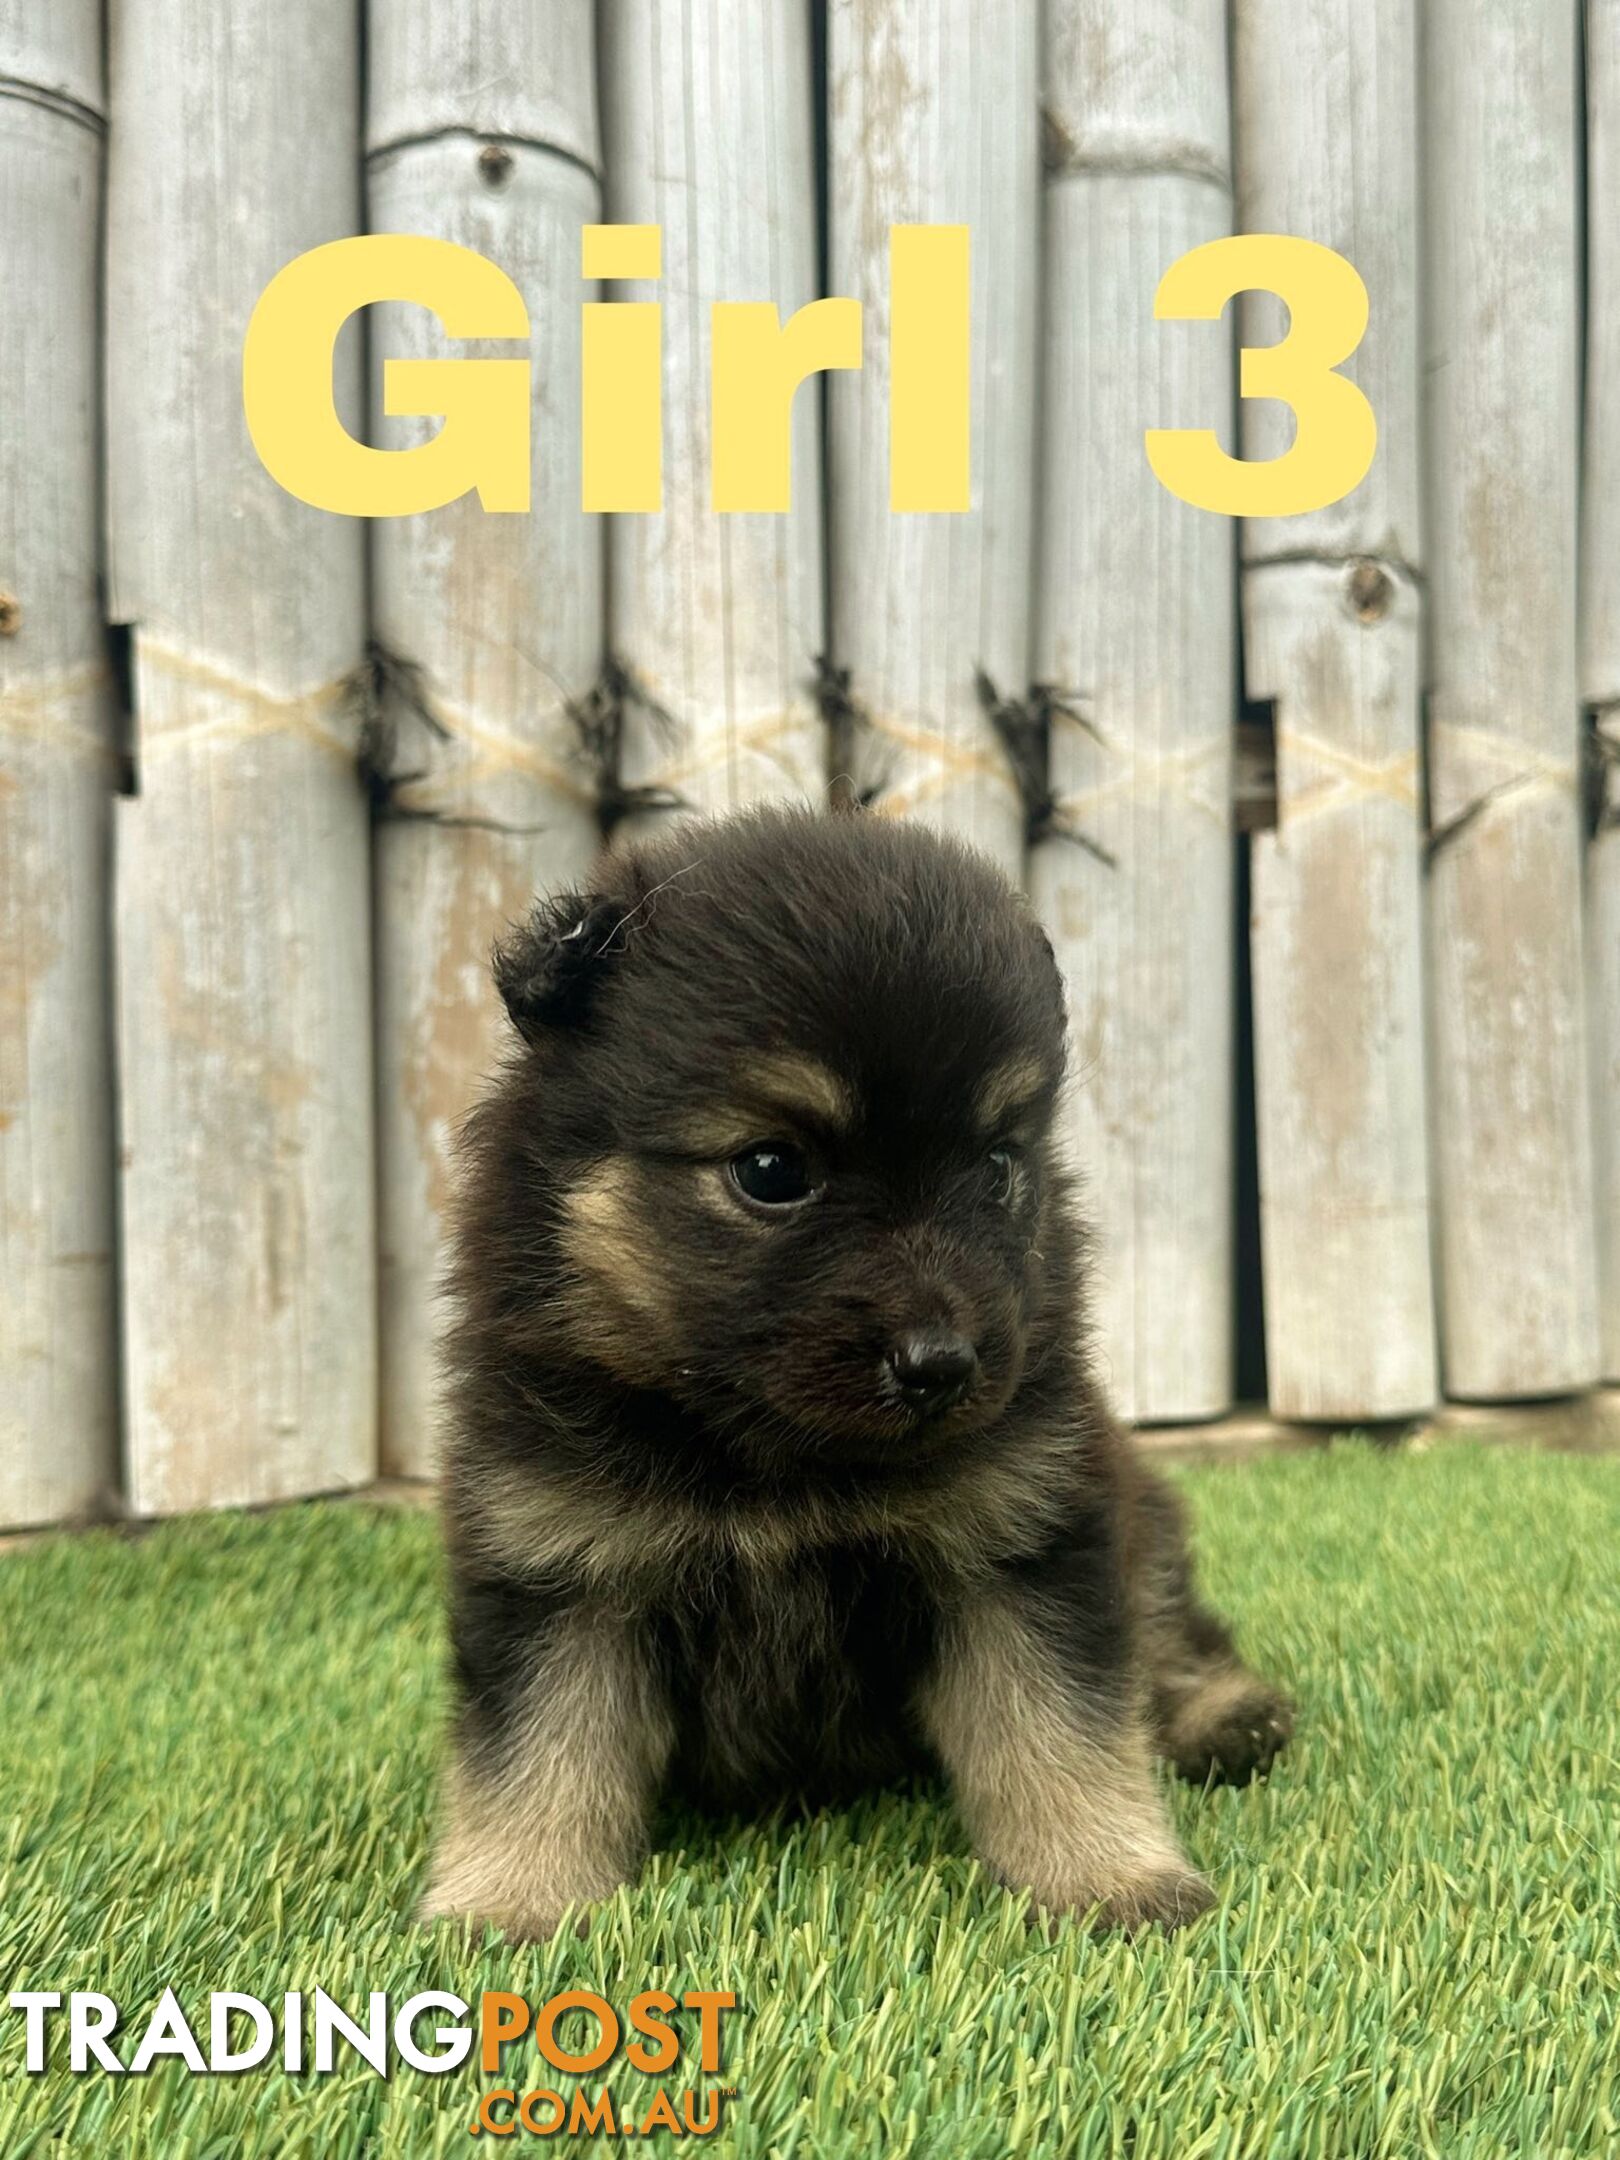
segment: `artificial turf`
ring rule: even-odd
[[[755,1825],[667,1821],[644,1879],[602,1909],[588,1938],[517,1950],[405,1924],[423,1866],[443,1693],[438,1564],[431,1518],[356,1503],[175,1523],[145,1537],[63,1536],[0,1559],[0,1988],[98,1989],[114,1997],[135,2035],[168,1984],[206,2037],[208,1991],[327,1990],[354,2012],[372,1991],[509,1989],[535,2000],[581,1985],[622,2004],[637,1989],[735,1989],[723,2080],[737,2090],[707,2148],[728,2155],[1130,2155],[1132,2160],[1420,2155],[1603,2159],[1620,2150],[1620,1461],[1459,1447],[1394,1457],[1348,1442],[1316,1455],[1185,1473],[1208,1582],[1260,1666],[1290,1679],[1303,1705],[1299,1737],[1266,1785],[1176,1794],[1182,1833],[1223,1894],[1219,1909],[1173,1940],[1031,1934],[1014,1900],[978,1874],[946,1806],[935,1795],[881,1796],[849,1814]],[[500,2081],[470,2064],[439,2078],[397,2066],[386,2081],[347,2055],[331,2075],[195,2075],[164,2061],[143,2077],[24,2073],[22,2018],[0,2009],[0,2156],[82,2151],[119,2160],[335,2159],[463,2153],[478,2096],[498,2083],[563,2085],[524,2045]],[[518,2135],[504,2150],[603,2150],[607,2137]],[[648,2084],[621,2063],[580,2082],[593,2092]]]

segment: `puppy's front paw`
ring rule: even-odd
[[[1032,1886],[1033,1905],[1059,1917],[1070,1914],[1083,1919],[1097,1932],[1119,1930],[1133,1935],[1157,1925],[1169,1933],[1199,1916],[1216,1902],[1213,1890],[1202,1875],[1176,1856],[1137,1865],[1112,1876],[1086,1872],[1070,1879]]]
[[[511,1944],[537,1943],[552,1938],[562,1923],[564,1907],[506,1901],[494,1895],[469,1899],[446,1894],[433,1885],[419,1903],[416,1915],[418,1923],[427,1927],[441,1920],[454,1920],[475,1933],[487,1926],[496,1930]],[[574,1932],[582,1936],[588,1931],[588,1916],[582,1915],[574,1921]]]
[[[1179,1706],[1165,1733],[1165,1752],[1180,1776],[1194,1783],[1218,1782],[1243,1783],[1266,1773],[1293,1731],[1294,1709],[1289,1697],[1251,1673],[1240,1671],[1208,1685]]]
[[[541,1865],[534,1856],[487,1848],[478,1840],[453,1832],[440,1851],[416,1915],[423,1926],[450,1918],[472,1928],[493,1927],[512,1943],[539,1942],[554,1936],[569,1908],[575,1913],[574,1931],[582,1936],[588,1931],[589,1915],[583,1909],[613,1894],[629,1877],[601,1854],[589,1866],[565,1863],[563,1856],[549,1855]]]
[[[1115,1887],[1093,1905],[1091,1924],[1098,1932],[1117,1929],[1132,1935],[1156,1926],[1171,1933],[1213,1907],[1217,1896],[1205,1878],[1191,1867],[1176,1865],[1159,1869]]]

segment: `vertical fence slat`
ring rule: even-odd
[[[596,171],[598,148],[594,0],[558,0],[543,8],[512,8],[494,0],[462,0],[455,6],[434,5],[431,0],[368,0],[366,63],[366,134],[370,156],[448,135],[537,147],[580,162],[586,180]],[[578,310],[578,248],[576,235],[570,291]],[[577,405],[566,410],[577,429]]]
[[[1056,829],[1032,851],[1030,884],[1068,979],[1075,1074],[1067,1098],[1070,1139],[1099,1235],[1093,1310],[1114,1400],[1135,1421],[1213,1416],[1230,1405],[1232,1334],[1232,842],[1230,824],[1234,569],[1231,523],[1178,502],[1154,478],[1142,446],[1148,426],[1214,427],[1230,447],[1231,344],[1221,327],[1154,322],[1153,299],[1162,272],[1185,251],[1230,232],[1225,14],[1221,0],[1181,0],[1145,15],[1121,2],[1050,7],[1046,67],[1047,204],[1042,491],[1036,676],[1056,693],[1049,743]]]
[[[916,814],[975,841],[1019,877],[1024,857],[1024,814],[1013,771],[975,687],[981,668],[1003,698],[1023,694],[1029,654],[1039,203],[1037,10],[974,0],[922,0],[901,10],[874,0],[832,0],[828,21],[828,140],[831,290],[863,302],[864,367],[830,380],[832,645],[861,717],[840,756],[884,810]],[[894,223],[966,224],[970,230],[972,506],[968,513],[891,513],[889,498],[889,229]]]
[[[363,529],[295,502],[257,463],[241,409],[241,345],[253,304],[274,273],[299,252],[357,229],[358,22],[328,0],[149,0],[112,11],[107,272],[109,563],[113,618],[132,624],[138,797],[119,803],[116,834],[116,981],[123,1151],[123,1310],[131,1499],[142,1514],[269,1499],[363,1482],[375,1469],[375,1249],[367,821],[346,694],[363,645]],[[358,340],[338,350],[339,406],[352,428],[359,417]]]
[[[793,489],[789,514],[717,513],[710,508],[710,307],[716,301],[775,301],[782,320],[818,294],[810,16],[805,0],[752,9],[717,0],[616,0],[603,12],[602,85],[608,212],[614,222],[662,227],[661,279],[613,288],[617,298],[661,303],[663,338],[663,511],[614,516],[609,533],[611,645],[624,675],[620,779],[635,801],[666,796],[683,808],[718,810],[762,797],[818,794],[826,780],[825,735],[815,697],[815,661],[823,646],[821,434],[817,385],[805,383],[792,403]],[[632,808],[632,824],[659,813]]]
[[[1597,1153],[1596,1211],[1600,1238],[1602,1369],[1607,1380],[1620,1381],[1620,0],[1587,0],[1587,343],[1581,594],[1582,693],[1594,719],[1593,754],[1601,760],[1598,829],[1588,857],[1588,945]]]
[[[1575,0],[1504,0],[1484,11],[1463,0],[1436,0],[1424,11],[1430,362],[1426,373],[1432,621],[1429,732],[1431,1065],[1443,1378],[1448,1393],[1481,1400],[1565,1391],[1589,1384],[1598,1371],[1592,1168],[1581,923],[1576,646],[1577,121]]]
[[[11,452],[0,497],[0,1282],[0,1525],[53,1521],[91,1503],[114,1476],[116,1397],[112,1254],[113,1106],[108,1010],[108,834],[113,772],[110,709],[98,600],[99,209],[103,138],[99,0],[67,0],[48,11],[20,0],[0,0],[0,408]]]
[[[47,6],[36,0],[0,0],[0,78],[6,81],[7,94],[23,102],[58,101],[78,109],[78,115],[94,123],[104,120],[103,8],[92,0],[54,0]]]
[[[1416,30],[1412,0],[1385,0],[1351,11],[1332,0],[1239,0],[1234,19],[1235,149],[1239,229],[1301,236],[1335,248],[1358,268],[1370,294],[1369,330],[1344,370],[1370,397],[1381,435],[1370,475],[1341,501],[1309,514],[1247,522],[1242,533],[1247,691],[1275,705],[1277,824],[1252,840],[1252,926],[1257,1118],[1268,1381],[1271,1410],[1289,1418],[1387,1418],[1428,1408],[1437,1393],[1425,1100],[1419,745],[1422,653],[1417,301]],[[1244,455],[1263,460],[1287,451],[1293,420],[1275,400],[1244,402]],[[1250,299],[1244,341],[1265,345],[1284,333],[1279,309]],[[1300,84],[1334,84],[1340,120],[1327,128]]]
[[[580,227],[600,218],[592,0],[513,15],[490,1],[450,14],[424,0],[371,0],[368,47],[369,204],[373,230],[430,234],[482,252],[517,282],[530,312],[535,481],[529,515],[488,515],[472,496],[427,515],[378,522],[373,543],[374,630],[398,668],[384,670],[384,763],[390,786],[376,844],[382,1467],[396,1475],[428,1475],[434,1464],[435,1345],[452,1138],[498,1048],[501,1021],[488,979],[488,949],[506,922],[521,917],[536,887],[582,878],[599,842],[593,790],[572,712],[601,667],[602,545],[599,523],[580,512]],[[427,310],[386,307],[372,311],[374,440],[391,449],[427,439],[437,423],[381,419],[380,366],[387,357],[512,357],[509,344],[449,343]]]

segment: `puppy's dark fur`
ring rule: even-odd
[[[986,861],[914,824],[778,811],[678,829],[605,859],[592,890],[544,902],[495,962],[519,1044],[469,1126],[456,1266],[446,1491],[458,1718],[453,1792],[425,1906],[533,1938],[635,1872],[656,1796],[672,1784],[722,1806],[844,1795],[922,1764],[942,1767],[985,1865],[1043,1905],[1126,1925],[1187,1920],[1211,1895],[1176,1845],[1151,1768],[1157,1750],[1190,1777],[1245,1776],[1268,1763],[1290,1725],[1286,1701],[1239,1663],[1225,1628],[1196,1600],[1177,1506],[1113,1426],[1087,1362],[1084,1246],[1048,1137],[1063,1064],[1062,990],[1049,945],[1026,906]]]

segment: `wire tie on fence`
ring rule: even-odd
[[[888,744],[911,753],[924,770],[902,773],[900,785],[884,788],[883,809],[894,814],[910,814],[921,803],[942,794],[954,780],[990,779],[1001,790],[1021,801],[1019,781],[995,740],[955,738],[891,714],[868,713],[868,726]]]
[[[84,661],[55,675],[0,688],[0,740],[34,743],[94,762],[118,763],[118,752],[109,738],[60,717],[60,709],[111,683],[111,673],[104,660]]]
[[[174,682],[192,685],[225,703],[225,709],[154,725],[152,701],[142,701],[138,750],[143,762],[154,755],[264,738],[294,738],[313,743],[351,766],[356,762],[357,744],[352,731],[329,725],[326,715],[353,713],[352,675],[348,672],[311,691],[283,695],[248,682],[140,630],[135,645],[137,674],[155,674]]]
[[[452,807],[480,780],[512,771],[527,775],[570,802],[594,808],[595,782],[570,770],[566,758],[533,739],[480,720],[448,701],[432,686],[424,665],[397,653],[373,639],[364,663],[347,678],[352,704],[360,719],[360,761],[371,776],[382,813],[493,830],[527,832],[543,829]],[[398,718],[414,719],[436,747],[421,766],[405,771],[394,766]],[[556,676],[519,642],[512,650],[542,678],[545,688],[534,709],[557,706],[570,724],[577,725],[579,709],[563,692]]]
[[[649,694],[630,666],[610,653],[605,656],[597,678],[584,693],[567,698],[565,708],[591,779],[591,795],[600,831],[608,839],[626,815],[654,811],[675,811],[692,808],[676,791],[653,784],[627,786],[621,772],[625,714],[632,705],[644,712],[655,740],[672,743],[680,737],[680,727],[674,715]]]
[[[1442,795],[1461,806],[1434,821],[1426,840],[1426,852],[1431,859],[1505,798],[1522,799],[1527,790],[1560,794],[1574,792],[1580,779],[1577,760],[1552,758],[1497,730],[1436,719],[1431,715],[1428,729],[1430,804]]]
[[[634,800],[648,787],[685,803],[699,793],[692,784],[741,759],[758,759],[772,767],[774,792],[808,793],[819,784],[820,731],[814,706],[807,700],[798,705],[775,709],[740,721],[727,720],[723,729],[686,732],[686,747],[681,754],[650,757],[646,779],[632,784],[626,793]],[[807,756],[795,756],[790,748],[776,749],[801,732],[806,738]]]
[[[1310,732],[1278,722],[1275,732],[1278,774],[1278,827],[1295,825],[1307,818],[1380,797],[1415,812],[1418,802],[1418,754],[1416,746],[1382,759],[1365,759]],[[1298,767],[1318,767],[1302,787],[1293,784]]]
[[[867,716],[852,687],[852,671],[848,666],[840,667],[825,652],[815,655],[814,672],[809,685],[823,720],[828,726],[864,727],[867,723]]]
[[[1046,749],[1050,712],[1055,696],[1043,686],[1034,685],[1023,698],[1004,696],[986,670],[980,665],[975,670],[975,687],[981,709],[996,734],[1016,781],[1025,816],[1026,845],[1034,846],[1053,830],[1055,806],[1046,780]]]
[[[1100,753],[1112,763],[1108,776],[1089,787],[1071,791],[1054,790],[1056,824],[1072,830],[1098,809],[1144,793],[1175,796],[1225,829],[1230,824],[1230,806],[1223,794],[1218,800],[1203,783],[1209,776],[1226,774],[1233,753],[1230,739],[1226,734],[1170,750],[1148,745],[1137,748],[1110,740]]]
[[[439,699],[435,703],[449,743],[467,754],[457,757],[453,752],[422,778],[429,784],[448,783],[458,793],[479,780],[513,773],[532,778],[573,803],[594,808],[595,790],[588,778],[569,770],[564,759],[538,744],[476,719]],[[398,784],[400,791],[411,783],[403,777]]]
[[[834,776],[829,795],[829,806],[841,810],[866,809],[881,799],[888,784],[891,761],[873,753],[868,717],[853,687],[852,669],[837,665],[826,652],[816,654],[810,686],[821,720],[838,755],[847,758],[851,769]]]

